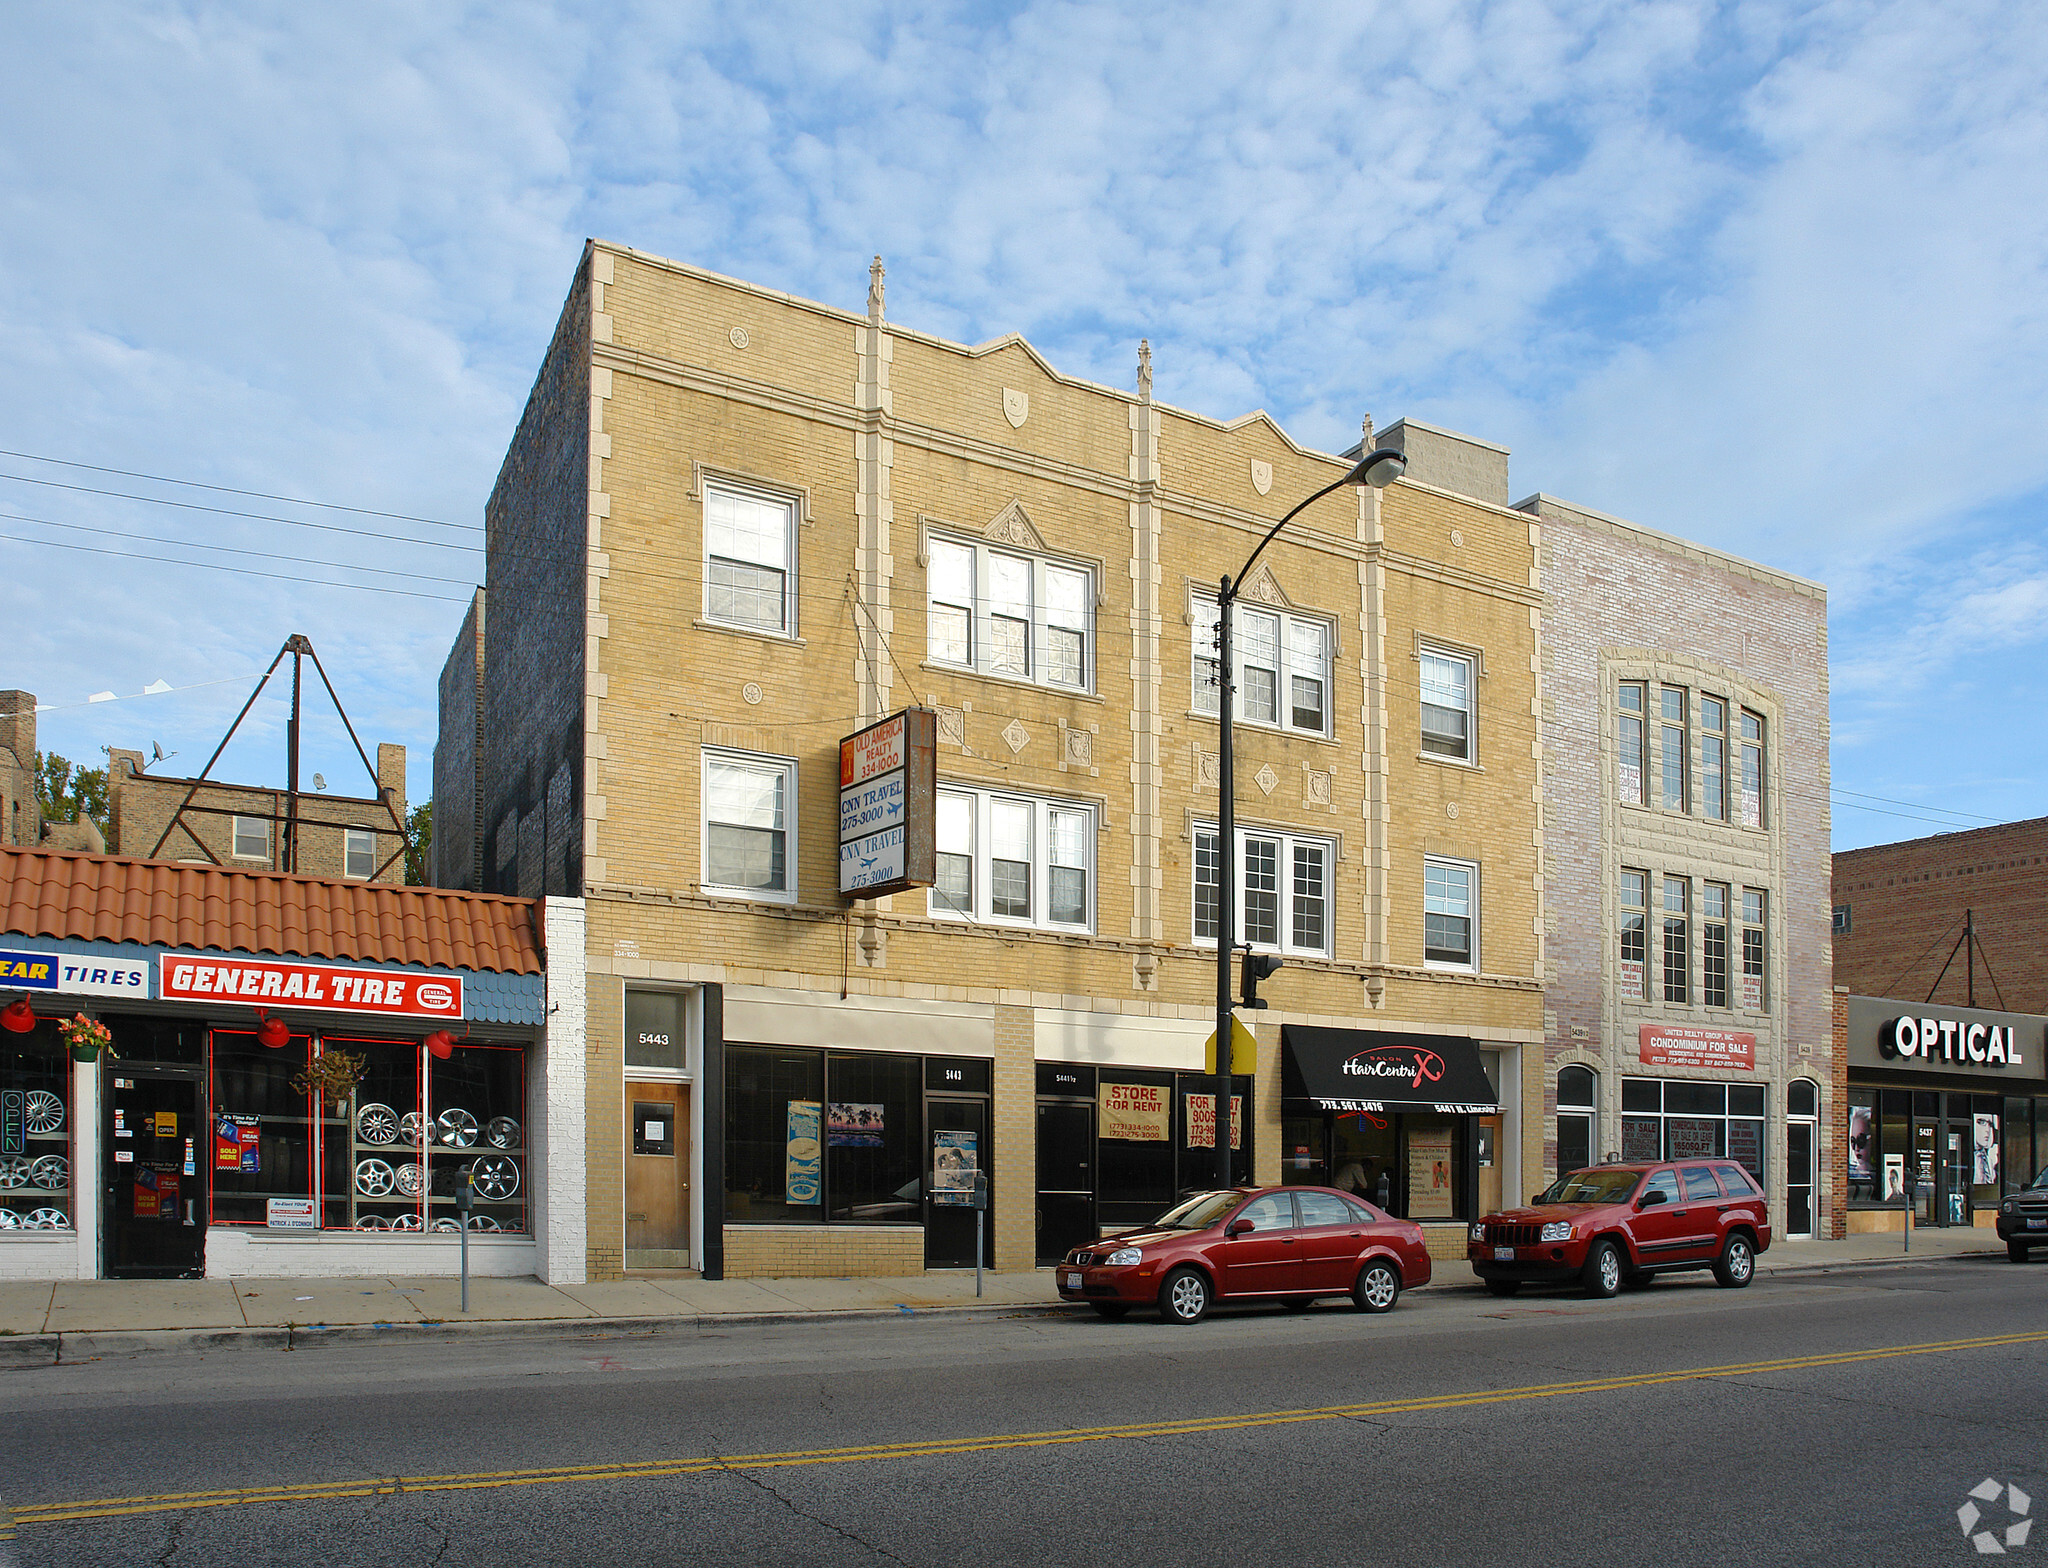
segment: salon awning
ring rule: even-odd
[[[1500,1110],[1498,1096],[1488,1079],[1474,1041],[1462,1037],[1282,1025],[1283,1097],[1310,1101],[1328,1111],[1429,1111],[1454,1114],[1491,1114]]]

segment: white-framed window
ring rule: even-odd
[[[1091,568],[993,545],[933,535],[929,537],[927,657],[933,662],[1064,689],[1091,690],[1093,686],[1095,574]]]
[[[1762,1010],[1765,1002],[1766,928],[1768,896],[1766,890],[1746,888],[1742,890],[1741,931],[1741,1006],[1751,1010]],[[1845,912],[1848,906],[1837,906]]]
[[[1727,817],[1727,704],[1721,699],[1702,693],[1698,702],[1700,734],[1700,803],[1703,814],[1712,819],[1725,821]]]
[[[1688,694],[1684,687],[1662,686],[1659,695],[1660,782],[1662,806],[1668,811],[1685,812],[1689,809],[1688,778]]]
[[[1235,832],[1239,853],[1236,935],[1238,944],[1269,951],[1325,956],[1331,952],[1332,879],[1336,845],[1329,839],[1239,827]],[[1197,941],[1214,945],[1218,937],[1220,886],[1218,875],[1220,833],[1214,825],[1196,827],[1194,837],[1194,934]]]
[[[270,823],[262,818],[235,816],[233,820],[233,856],[238,859],[270,860]]]
[[[789,826],[795,814],[796,763],[790,759],[708,750],[703,753],[703,876],[706,889],[764,900],[791,902],[796,898],[796,868]]]
[[[1233,638],[1236,672],[1235,721],[1326,736],[1331,729],[1331,653],[1334,641],[1331,623],[1326,619],[1252,607],[1238,601]],[[1193,601],[1192,680],[1191,710],[1212,715],[1218,711],[1217,678],[1219,613],[1216,599],[1198,597]]]
[[[1648,872],[1625,869],[1620,872],[1618,891],[1619,921],[1619,982],[1623,999],[1641,1002],[1646,999],[1646,945]]]
[[[1648,760],[1646,734],[1646,682],[1623,681],[1618,684],[1617,697],[1618,798],[1623,804],[1642,805],[1647,803]]]
[[[796,502],[790,498],[709,480],[703,483],[704,521],[705,615],[711,622],[781,635],[794,635]]]
[[[374,874],[377,864],[377,838],[374,831],[356,828],[345,829],[344,860],[344,875],[349,878],[368,879]]]
[[[1479,965],[1478,894],[1479,870],[1477,863],[1426,856],[1424,866],[1424,954],[1426,967],[1477,971]]]
[[[1426,755],[1466,762],[1476,761],[1475,728],[1475,661],[1469,656],[1424,645],[1419,652],[1422,750]]]
[[[936,879],[927,901],[932,916],[1080,932],[1094,929],[1096,812],[1089,806],[998,791],[944,785],[938,789],[936,803]]]
[[[1744,708],[1739,716],[1740,822],[1744,827],[1761,828],[1765,826],[1763,799],[1765,783],[1765,721],[1761,715]]]

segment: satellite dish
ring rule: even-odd
[[[316,772],[313,777],[313,783],[316,791],[324,791],[327,787],[325,779],[323,774]]]

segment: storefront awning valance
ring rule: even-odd
[[[1457,1114],[1493,1114],[1500,1109],[1497,1094],[1488,1079],[1474,1041],[1459,1037],[1282,1025],[1283,1097],[1310,1100],[1329,1111],[1430,1111]]]

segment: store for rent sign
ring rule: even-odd
[[[459,977],[430,976],[279,961],[232,958],[203,958],[166,954],[159,957],[159,988],[161,999],[206,1002],[228,1000],[251,1005],[271,1004],[363,1016],[460,1020],[463,1016],[463,980]]]
[[[1169,1140],[1170,1090],[1158,1085],[1118,1083],[1104,1080],[1098,1087],[1098,1136],[1103,1139],[1164,1143]]]
[[[1640,1029],[1639,1054],[1643,1065],[1751,1071],[1755,1069],[1756,1036],[1749,1032],[1702,1027],[1646,1025]]]
[[[928,709],[904,709],[840,742],[839,838],[840,892],[868,899],[932,884],[935,879],[936,715]]]

